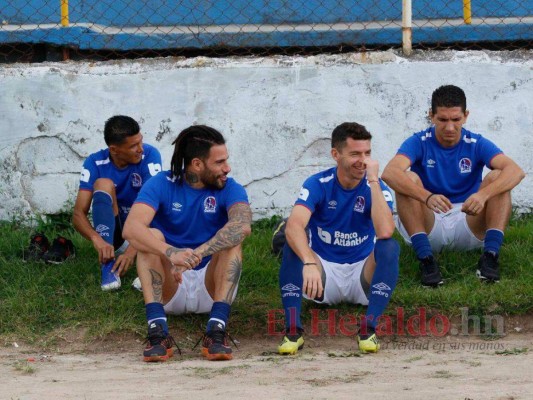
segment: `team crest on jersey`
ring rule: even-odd
[[[140,188],[142,185],[142,180],[141,176],[137,173],[132,173],[131,178],[132,187],[136,188]]]
[[[362,196],[357,196],[355,204],[353,210],[357,212],[363,213],[365,208],[365,198]]]
[[[468,158],[462,158],[459,162],[459,166],[461,174],[462,173],[469,173],[471,172],[472,164],[471,160]]]
[[[207,213],[215,213],[216,211],[216,201],[215,197],[211,196],[209,196],[205,198],[204,203],[204,212]]]

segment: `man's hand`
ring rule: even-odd
[[[94,247],[98,253],[98,259],[100,264],[106,263],[108,261],[115,258],[114,247],[110,244],[106,242],[99,236],[95,236],[95,237],[92,241]]]
[[[111,272],[117,271],[121,277],[129,270],[129,268],[133,265],[137,252],[131,245],[127,247],[125,252],[117,257]]]
[[[182,282],[182,274],[188,269],[185,267],[179,267],[173,264],[171,266],[171,272],[175,280],[178,284],[181,284]]]
[[[369,181],[378,181],[379,168],[379,164],[377,160],[372,159],[368,157],[363,160],[363,165],[364,163],[367,173],[365,178]]]
[[[188,248],[176,248],[171,246],[167,248],[165,253],[168,258],[173,265],[177,267],[183,267],[186,269],[192,269],[199,265],[202,259],[200,256],[195,253],[192,249]]]
[[[426,202],[426,206],[431,210],[437,213],[445,213],[452,209],[453,206],[450,200],[446,196],[438,194],[432,194],[427,198]]]
[[[323,290],[321,275],[318,265],[311,264],[313,265],[304,265],[303,270],[303,291],[310,299],[314,299],[322,296]]]
[[[461,211],[469,215],[475,216],[481,213],[485,207],[486,202],[487,198],[478,192],[473,194],[466,199],[462,206]]]

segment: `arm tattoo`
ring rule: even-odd
[[[204,257],[211,255],[225,249],[233,247],[241,243],[245,238],[249,232],[252,220],[252,213],[249,205],[244,203],[238,203],[231,207],[228,212],[229,220],[215,235],[215,236],[201,246],[202,250],[200,254]]]
[[[186,181],[190,184],[198,183],[199,182],[199,178],[196,174],[191,172],[187,172],[185,175],[185,177]]]
[[[163,281],[162,277],[160,273],[152,269],[149,269],[150,273],[152,277],[152,285],[153,297],[153,301],[161,303],[162,301],[162,289]]]
[[[231,260],[228,270],[226,272],[226,280],[230,285],[223,301],[224,302],[231,305],[233,300],[236,289],[239,282],[242,269],[242,261],[236,257],[235,259]]]
[[[183,250],[171,246],[167,248],[165,252],[166,256],[170,258],[172,254],[182,252]]]

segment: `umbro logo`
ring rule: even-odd
[[[295,291],[301,289],[295,285],[291,283],[288,284],[284,285],[281,290],[284,291]]]
[[[177,211],[182,211],[182,204],[179,203],[179,202],[176,202],[172,203],[172,210]]]
[[[379,290],[389,290],[390,292],[391,288],[388,285],[382,282],[379,283],[372,286]]]
[[[331,200],[330,202],[329,200],[328,207],[330,209],[336,209],[337,203],[335,200]]]
[[[434,168],[436,163],[436,161],[432,159],[428,159],[427,162],[427,167],[430,168]]]
[[[101,224],[99,224],[95,229],[97,233],[101,233],[107,230],[109,230],[109,227],[105,225]]]

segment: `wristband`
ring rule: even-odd
[[[376,180],[367,180],[368,183],[377,183],[380,181]]]
[[[425,201],[425,205],[428,206],[428,202],[431,197],[435,195],[433,192],[432,194],[431,194],[427,197]]]
[[[308,265],[317,265],[317,263],[313,262],[310,262],[302,264],[305,266]]]

